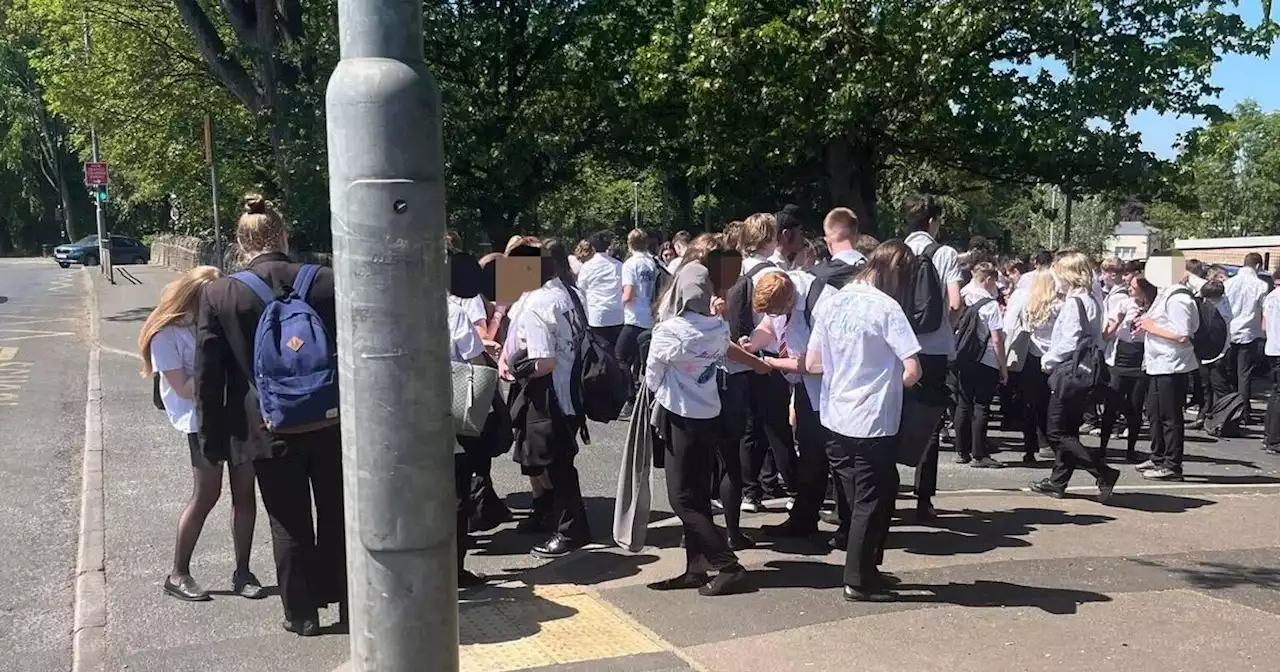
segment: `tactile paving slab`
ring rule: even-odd
[[[663,647],[592,594],[572,585],[515,588],[489,598],[460,604],[461,672],[492,672],[524,669],[605,659],[664,651]]]

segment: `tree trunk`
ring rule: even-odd
[[[69,243],[78,239],[78,232],[76,228],[76,222],[72,206],[70,189],[66,178],[66,174],[65,170],[57,170],[57,186],[62,210],[64,231]]]
[[[874,148],[865,144],[855,144],[845,137],[830,140],[825,151],[827,175],[832,207],[849,207],[858,218],[860,232],[879,238],[880,232],[877,213],[878,159]]]

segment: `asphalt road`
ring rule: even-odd
[[[47,259],[0,259],[0,538],[5,547],[0,569],[0,647],[6,657],[0,668],[15,670],[64,670],[70,668],[73,585],[78,522],[80,463],[84,437],[87,361],[87,281],[78,269],[63,270]]]

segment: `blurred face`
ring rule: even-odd
[[[669,262],[677,257],[676,253],[674,249],[668,248],[663,250],[661,255],[664,262]]]
[[[797,253],[803,249],[804,245],[804,238],[803,234],[799,228],[793,228],[780,231],[777,238],[777,248],[785,254],[789,256]]]
[[[1118,284],[1121,280],[1121,272],[1102,270],[1100,277],[1105,287],[1112,287]]]

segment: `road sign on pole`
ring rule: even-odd
[[[108,163],[103,162],[88,162],[84,164],[85,184],[92,187],[104,186],[108,185],[110,180]]]

